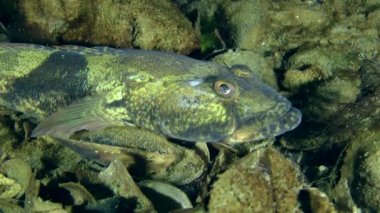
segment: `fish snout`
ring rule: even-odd
[[[232,135],[229,136],[226,141],[228,143],[237,143],[260,140],[263,139],[277,136],[293,129],[298,126],[301,120],[302,115],[300,111],[292,106],[292,104],[285,98],[281,96],[278,96],[273,99],[264,101],[256,107],[246,108],[248,107],[243,105],[244,109],[240,109],[241,113],[239,115],[237,128]]]

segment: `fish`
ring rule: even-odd
[[[301,121],[302,113],[274,89],[265,84],[254,72],[244,65],[236,65],[229,67],[213,62],[194,59],[186,56],[168,52],[127,49],[118,49],[107,47],[85,47],[69,45],[51,47],[40,45],[2,42],[0,46],[0,106],[19,113],[37,125],[32,133],[32,137],[47,136],[68,138],[76,132],[83,130],[97,130],[115,126],[130,126],[149,131],[161,136],[191,142],[223,142],[232,144],[255,141],[280,135],[297,127]]]

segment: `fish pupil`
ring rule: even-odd
[[[231,90],[230,86],[227,84],[224,83],[220,84],[220,93],[226,95],[230,94]]]

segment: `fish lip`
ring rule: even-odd
[[[228,137],[224,141],[224,142],[232,144],[242,143],[246,142],[250,142],[264,139],[277,136],[294,129],[301,123],[302,117],[302,113],[296,108],[290,105],[288,110],[283,113],[279,114],[273,121],[267,124],[261,128],[256,127],[261,124],[252,124],[251,127],[253,128],[249,128],[249,121],[239,127]]]

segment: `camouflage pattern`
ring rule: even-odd
[[[59,137],[66,137],[81,129],[100,129],[108,126],[121,125],[129,125],[148,130],[169,137],[187,141],[222,142],[238,143],[276,136],[294,128],[300,123],[301,113],[291,106],[290,102],[260,80],[246,66],[238,65],[229,68],[212,62],[201,61],[177,54],[155,51],[133,50],[123,50],[104,47],[87,48],[76,46],[44,47],[39,45],[0,43],[0,105],[12,110],[24,113],[24,116],[39,124],[33,132],[33,136],[48,135]]]

